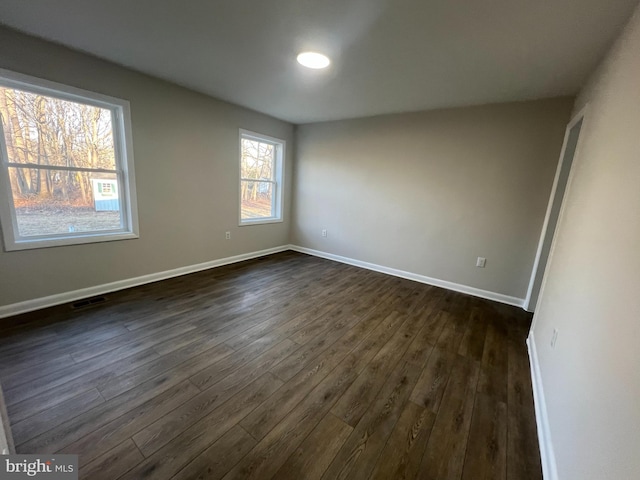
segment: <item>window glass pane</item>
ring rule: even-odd
[[[271,182],[259,181],[241,181],[241,219],[269,218],[274,217],[273,198],[273,185]]]
[[[75,102],[0,86],[0,112],[9,162],[16,163],[116,170],[111,110]]]
[[[243,138],[241,142],[241,177],[247,179],[252,179],[273,180],[274,155],[275,151],[274,145],[249,139]]]
[[[18,232],[21,237],[85,233],[113,230],[120,230],[122,226],[118,183],[116,174],[59,171],[40,169],[30,169],[9,167],[9,175],[18,228]]]

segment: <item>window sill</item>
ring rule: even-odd
[[[244,220],[239,223],[239,227],[247,226],[265,224],[281,223],[283,222],[283,218],[260,218],[262,219],[248,220]]]
[[[95,243],[99,243],[122,240],[135,239],[139,238],[138,233],[126,232],[110,234],[94,234],[72,237],[64,237],[14,241],[5,240],[5,251],[18,251],[23,250],[44,248]]]

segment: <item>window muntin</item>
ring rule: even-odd
[[[285,142],[280,140],[246,131],[241,131],[240,144],[240,225],[267,223],[282,221],[282,185],[283,159]]]
[[[13,250],[121,239],[137,237],[137,223],[130,134],[128,102],[5,71],[0,70],[0,116],[2,165],[0,169],[0,216],[6,250]]]

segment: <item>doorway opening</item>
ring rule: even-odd
[[[566,191],[568,187],[571,170],[578,150],[580,135],[584,123],[585,113],[585,108],[571,120],[566,129],[564,141],[549,201],[530,280],[525,305],[525,309],[530,312],[534,311],[538,300],[543,281],[544,275],[551,250]]]

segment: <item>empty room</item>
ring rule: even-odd
[[[627,480],[640,479],[640,305],[640,8],[636,0],[474,1],[410,0],[112,1],[1,0],[0,15],[0,479],[41,478],[106,480],[233,479]]]

